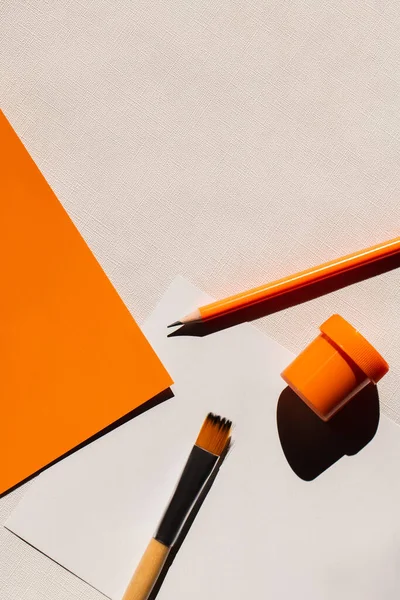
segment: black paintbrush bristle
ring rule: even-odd
[[[226,447],[230,437],[232,422],[226,419],[212,413],[209,413],[204,422],[196,441],[196,445],[217,456],[220,456]]]

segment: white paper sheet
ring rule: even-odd
[[[119,600],[144,549],[157,524],[206,413],[211,410],[235,420],[234,445],[169,572],[158,596],[159,600],[186,600],[263,598],[309,600],[370,600],[399,598],[400,524],[394,528],[400,500],[399,471],[400,457],[400,432],[397,426],[382,416],[375,439],[355,456],[343,458],[312,482],[304,482],[293,473],[282,452],[276,426],[276,403],[284,384],[278,375],[293,356],[247,323],[203,338],[183,337],[166,338],[165,325],[207,300],[207,296],[182,279],[175,280],[144,327],[146,334],[175,381],[174,398],[138,417],[43,473],[33,484],[7,523],[8,528],[114,600]]]

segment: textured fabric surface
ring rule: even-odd
[[[22,1],[0,0],[0,104],[139,323],[149,313],[174,275],[182,274],[214,297],[220,297],[358,249],[399,235],[400,198],[400,7],[397,0],[218,0],[106,0]],[[349,319],[381,350],[392,369],[379,387],[383,412],[400,422],[399,271],[393,271],[257,321],[258,326],[296,353],[315,335],[317,325],[335,311]],[[0,533],[0,597],[5,600],[96,600],[100,595],[3,529]],[[23,489],[0,501],[0,518],[4,520]]]

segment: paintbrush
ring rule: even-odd
[[[151,540],[130,582],[122,600],[147,600],[164,565],[170,551],[190,511],[223,452],[229,443],[232,422],[224,418],[209,413],[205,420],[185,466],[177,486],[155,534]]]

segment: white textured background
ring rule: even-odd
[[[139,322],[150,312],[173,277],[180,273],[217,298],[400,234],[400,5],[398,0],[63,0],[0,0],[0,105]],[[315,335],[317,326],[335,310],[357,325],[384,354],[392,370],[379,387],[383,412],[400,422],[400,270],[392,272],[261,320],[256,324],[291,350],[298,351]],[[102,596],[1,528],[0,533],[0,597],[4,600],[95,600]],[[0,522],[4,521],[23,489],[0,501]]]

